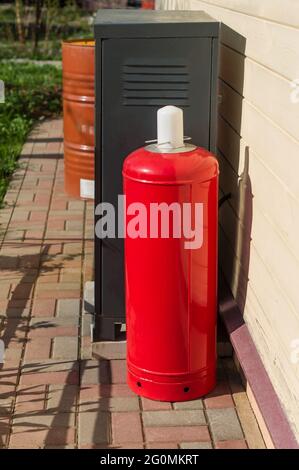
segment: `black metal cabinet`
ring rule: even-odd
[[[133,150],[144,145],[144,140],[156,138],[156,112],[160,107],[171,104],[181,107],[184,111],[185,134],[191,137],[194,144],[215,150],[217,89],[217,60],[219,23],[202,12],[178,12],[101,10],[98,14],[95,23],[96,53],[96,154],[96,189],[95,204],[103,201],[112,203],[116,209],[118,195],[122,193],[122,166],[124,158]],[[115,239],[95,240],[95,299],[96,329],[95,334],[97,339],[115,339],[115,325],[125,321],[123,252],[123,239]]]

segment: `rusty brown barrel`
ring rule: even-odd
[[[94,41],[88,40],[63,41],[62,48],[63,82],[63,102],[64,124],[64,163],[65,189],[68,194],[78,197],[93,197],[94,173],[94,58]]]

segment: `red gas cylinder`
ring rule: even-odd
[[[155,9],[155,0],[142,0],[141,7],[143,9],[151,9],[151,10]]]
[[[194,399],[206,394],[215,386],[216,358],[217,257],[218,193],[218,164],[216,158],[207,150],[183,143],[183,112],[174,106],[166,106],[158,111],[158,143],[136,150],[127,157],[123,165],[124,191],[126,199],[126,222],[125,255],[127,344],[127,373],[128,383],[132,390],[138,394],[155,400],[166,401],[185,401]]]

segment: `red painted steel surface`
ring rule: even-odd
[[[71,41],[63,42],[62,47],[63,81],[63,105],[64,127],[64,153],[65,175],[65,189],[68,194],[78,197],[80,196],[80,179],[90,180],[94,180],[94,103],[95,99],[94,94],[94,41]]]
[[[164,401],[182,401],[194,399],[207,393],[215,386],[216,354],[217,259],[218,189],[218,164],[216,158],[209,152],[201,148],[189,152],[172,154],[153,153],[145,149],[139,149],[127,157],[123,166],[124,186],[127,207],[133,202],[143,202],[149,210],[149,204],[153,202],[203,203],[203,243],[200,249],[185,249],[183,238],[131,238],[127,236],[125,240],[126,309],[127,323],[127,353],[128,383],[132,390],[138,394],[153,399]],[[133,216],[127,216],[127,224]]]

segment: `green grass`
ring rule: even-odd
[[[32,40],[26,40],[25,44],[21,44],[17,41],[0,40],[0,59],[11,60],[15,59],[54,60],[61,60],[61,44],[64,38],[61,38],[52,38],[47,41],[43,40],[39,42],[37,51],[34,52],[34,45]],[[92,36],[92,31],[89,30],[85,31],[82,30],[77,33],[65,37],[65,39],[90,39]]]
[[[57,115],[61,112],[61,71],[54,66],[46,65],[42,66],[29,64],[0,63],[0,79],[4,81],[5,85],[5,103],[0,103],[0,203],[2,202],[11,176],[17,165],[17,160],[28,133],[36,121],[43,117],[49,117]]]
[[[6,4],[0,6],[0,21],[14,21],[15,19],[15,11],[14,4]]]
[[[38,50],[34,52],[34,48],[33,41],[27,40],[25,44],[21,44],[16,41],[0,41],[0,60],[2,59],[11,60],[15,59],[40,60],[61,60],[61,40],[57,39],[55,39],[48,41],[40,41],[38,46]]]

